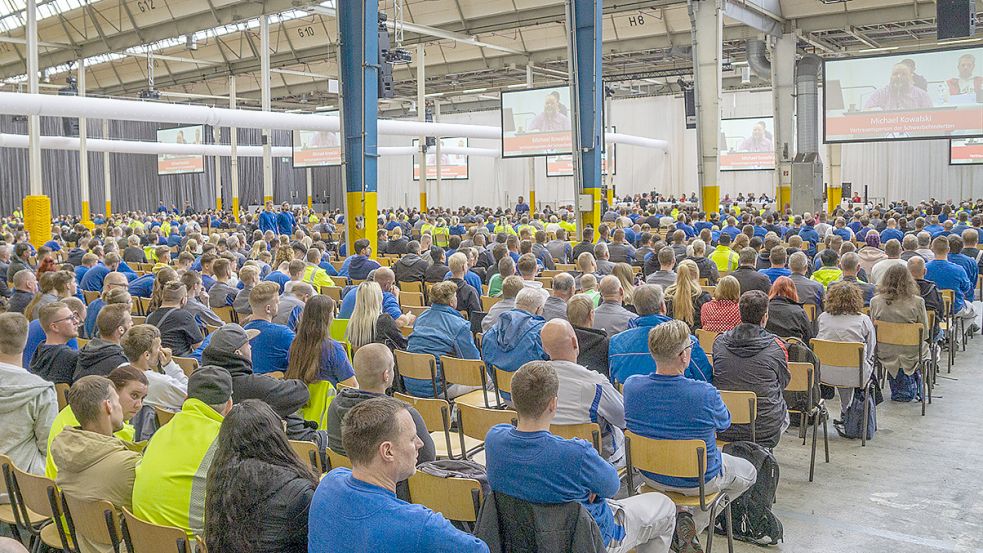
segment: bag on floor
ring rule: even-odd
[[[846,411],[844,418],[841,424],[833,424],[839,434],[844,437],[854,439],[861,439],[864,428],[866,431],[866,439],[869,440],[873,438],[876,431],[876,405],[874,400],[873,393],[868,393],[866,399],[868,413],[865,425],[863,413],[865,400],[863,394],[860,389],[855,389],[853,399]]]
[[[783,525],[770,509],[775,501],[780,472],[778,463],[771,450],[753,442],[742,441],[726,444],[722,452],[750,461],[757,471],[757,480],[744,494],[731,502],[731,509],[733,525],[733,532],[735,539],[751,542],[761,545],[774,545],[783,539]],[[716,532],[726,533],[726,513],[721,513],[716,520]]]
[[[921,401],[922,381],[920,370],[911,375],[907,375],[903,370],[899,369],[896,377],[887,376],[891,391],[891,400],[897,402]]]

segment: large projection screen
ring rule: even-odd
[[[465,180],[469,178],[469,163],[468,156],[463,154],[450,154],[442,149],[452,147],[467,148],[469,143],[468,138],[441,138],[441,180]],[[437,176],[436,155],[436,147],[430,147],[426,153],[427,171],[427,180],[436,180]],[[418,156],[413,155],[413,181],[419,181],[420,171]],[[414,149],[419,149],[419,139],[412,140]]]
[[[923,139],[983,136],[983,46],[901,54],[892,54],[824,61],[824,141],[830,143]]]
[[[570,90],[567,86],[501,92],[502,139],[502,157],[507,158],[567,154],[572,154],[572,132]]]
[[[159,176],[198,173],[204,172],[204,156],[199,155],[158,154],[157,170]],[[204,133],[204,125],[190,126],[157,130],[157,142],[168,144],[202,144]]]
[[[983,165],[983,139],[978,138],[972,139],[956,139],[950,141],[950,165],[960,166],[973,165]]]
[[[761,117],[726,119],[721,120],[720,133],[719,171],[771,170],[775,169],[774,130],[773,116]]]
[[[341,164],[341,146],[340,132],[322,131],[295,130],[292,134],[292,160],[294,168],[337,166]],[[323,113],[327,116],[337,115],[337,111]]]

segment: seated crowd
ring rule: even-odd
[[[644,194],[605,212],[600,227],[583,229],[584,241],[567,241],[576,231],[570,210],[516,210],[388,211],[380,216],[378,251],[363,237],[345,254],[343,216],[268,206],[237,221],[223,214],[132,213],[110,219],[93,231],[80,224],[55,226],[52,240],[37,249],[14,220],[6,225],[0,251],[5,313],[0,314],[0,454],[21,471],[50,478],[68,498],[107,501],[149,523],[179,528],[214,551],[490,551],[509,521],[507,502],[575,506],[594,524],[601,551],[702,551],[699,534],[716,526],[709,510],[675,505],[670,497],[720,492],[733,501],[757,483],[754,464],[719,447],[717,442],[753,442],[772,451],[793,423],[784,391],[791,381],[790,365],[814,339],[861,343],[861,368],[821,364],[822,381],[839,389],[841,420],[882,366],[895,401],[921,400],[924,385],[918,347],[877,343],[874,323],[921,323],[931,353],[979,330],[973,305],[983,252],[978,246],[981,207],[928,204],[798,215],[731,204],[708,215],[687,204],[662,207]],[[497,529],[447,519],[432,505],[414,503],[412,479],[450,457],[474,460],[486,486],[481,495],[498,506]],[[706,459],[703,474],[694,479],[633,468],[630,436],[655,440],[701,440]],[[513,416],[465,444],[464,405]],[[754,423],[735,424],[720,392],[754,392]],[[560,437],[557,428],[597,423],[595,442]],[[435,427],[427,400],[448,401],[443,427]],[[113,547],[79,535],[79,552],[113,552]],[[481,366],[480,378],[460,381],[460,366]],[[314,444],[310,458],[296,453],[299,442]],[[592,541],[571,527],[569,539]],[[944,334],[938,325],[951,314],[952,324]]]

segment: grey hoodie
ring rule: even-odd
[[[44,474],[47,439],[54,419],[58,412],[58,406],[53,383],[48,382],[18,366],[0,363],[0,453],[7,455],[18,468],[34,474]]]

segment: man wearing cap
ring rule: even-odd
[[[179,413],[157,431],[145,450],[142,462],[137,466],[133,492],[133,512],[140,519],[160,525],[173,526],[184,529],[190,537],[203,533],[206,477],[214,452],[213,448],[223,420],[232,407],[232,377],[226,369],[214,366],[203,366],[190,376],[188,382],[188,397]]]
[[[264,401],[287,423],[286,431],[290,439],[311,441],[320,444],[322,451],[327,444],[327,434],[323,431],[316,432],[305,425],[303,420],[296,415],[297,411],[307,403],[310,396],[306,385],[300,380],[289,379],[283,380],[253,373],[251,342],[260,332],[254,329],[244,330],[239,324],[225,324],[216,331],[209,335],[209,341],[202,354],[202,365],[222,367],[232,376],[233,400],[236,404],[248,399],[256,399]]]

